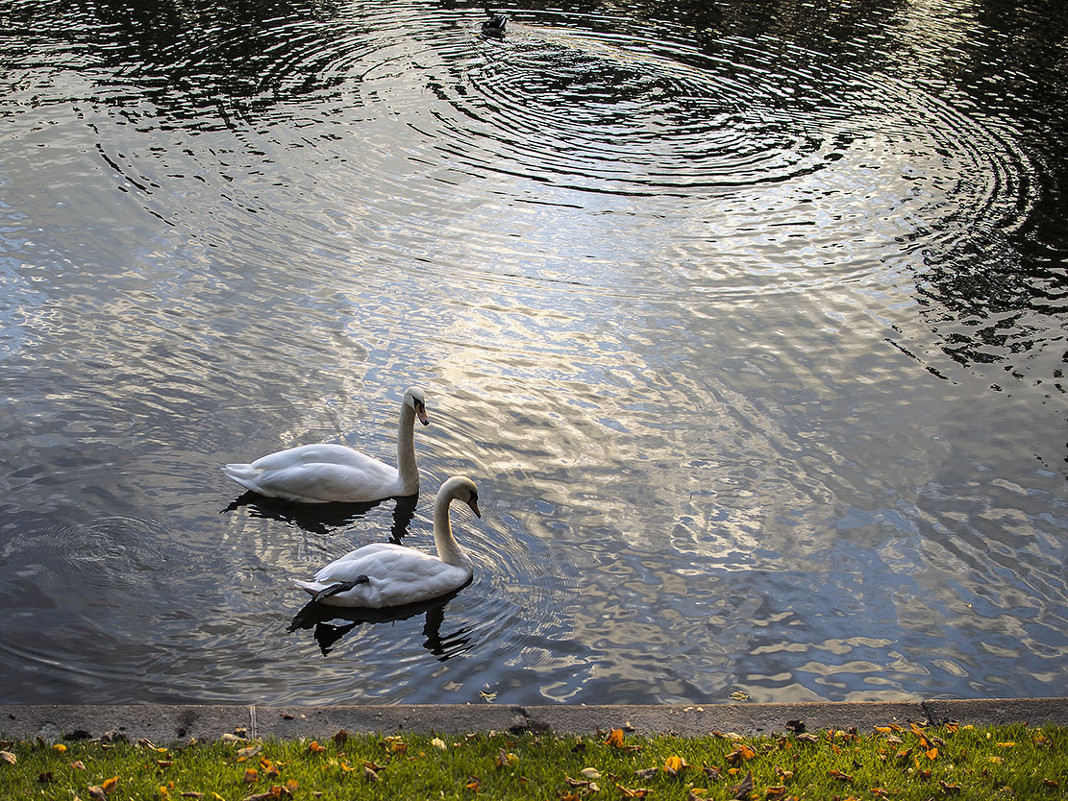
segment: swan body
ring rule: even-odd
[[[433,527],[437,556],[393,543],[375,543],[356,549],[325,566],[316,573],[313,581],[294,580],[295,584],[309,593],[315,601],[328,605],[379,609],[423,602],[455,591],[466,585],[473,577],[473,564],[454,538],[449,517],[449,508],[452,501],[458,499],[468,504],[477,517],[481,517],[477,502],[478,497],[476,485],[466,476],[453,476],[441,485],[434,504]]]
[[[229,463],[222,469],[226,475],[244,487],[265,496],[306,503],[358,503],[412,495],[419,491],[419,478],[414,449],[414,421],[417,417],[424,426],[429,423],[425,407],[424,393],[418,387],[411,387],[405,393],[401,408],[397,438],[398,466],[394,467],[346,446],[331,444],[304,445],[265,455],[249,464]]]

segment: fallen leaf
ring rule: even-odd
[[[1015,747],[1016,743],[1015,741],[1009,741],[1005,742],[996,742],[995,745],[1000,748],[1010,748]]]
[[[103,782],[102,787],[105,793],[110,794],[116,789],[119,781],[119,776],[114,776]]]
[[[752,771],[749,771],[746,776],[739,784],[735,785],[730,788],[731,797],[737,801],[747,801],[753,789],[753,776]]]
[[[756,752],[745,744],[739,744],[734,750],[726,755],[726,759],[728,763],[733,764],[741,760],[749,761],[755,757]]]
[[[795,772],[791,771],[785,770],[776,765],[775,770],[776,775],[783,779],[783,780],[788,781],[793,778]]]
[[[254,768],[248,768],[245,772],[243,778],[243,782],[247,784],[254,784],[259,780],[258,771]]]
[[[786,793],[786,787],[783,785],[774,785],[766,788],[765,793],[765,798],[770,798],[775,799],[779,798]]]
[[[315,754],[323,752],[327,750],[324,746],[321,746],[318,742],[313,740],[309,744],[307,748],[307,752]]]
[[[366,763],[364,766],[364,777],[369,781],[377,782],[380,781],[380,777],[375,769]]]
[[[95,785],[88,787],[87,791],[90,797],[95,801],[106,801],[107,796],[102,787],[98,785]]]
[[[15,754],[8,751],[4,750],[0,752],[0,761],[1,761],[7,764],[13,765],[17,763],[17,758]]]
[[[53,773],[49,771],[45,771],[38,774],[37,781],[42,784],[54,782],[54,777]]]
[[[56,743],[51,747],[57,752],[62,753],[67,750],[67,745],[60,743]]]
[[[620,748],[624,746],[625,742],[625,736],[622,729],[614,729],[609,734],[605,741],[608,744],[614,747]]]
[[[818,737],[814,735],[806,733],[803,733],[796,735],[796,740],[804,742],[813,743],[818,743],[819,741]]]
[[[925,754],[929,760],[933,761],[937,758],[938,754],[938,747],[933,747],[926,750]]]
[[[672,755],[667,758],[663,767],[663,771],[671,775],[677,775],[688,767],[688,764],[680,757],[676,755]]]
[[[699,788],[693,787],[689,789],[687,801],[704,801],[705,796],[708,792],[708,788]]]
[[[959,793],[961,789],[960,785],[954,784],[949,783],[939,779],[939,784],[944,792],[947,794],[952,794]]]
[[[471,790],[476,793],[479,791],[480,785],[480,781],[477,777],[471,776],[468,781],[465,785],[465,789]]]
[[[627,788],[618,783],[616,786],[625,798],[643,798],[652,791],[648,788]]]
[[[852,783],[853,777],[838,770],[834,769],[828,771],[828,776],[835,778],[847,783]]]
[[[442,751],[448,750],[444,741],[436,737],[431,740],[430,745]]]
[[[504,751],[506,750],[501,748],[496,759],[496,767],[513,767],[518,763],[519,759],[517,755],[513,753]]]
[[[750,696],[743,691],[736,691],[730,694],[730,699],[741,702],[750,700]]]
[[[596,780],[601,778],[601,773],[596,768],[592,767],[589,767],[582,769],[581,773],[586,779],[591,780]]]
[[[71,763],[71,767],[76,770],[80,770],[85,771],[86,767],[84,763],[80,760],[78,760]]]
[[[259,753],[262,749],[262,745],[259,744],[240,749],[236,754],[237,762],[242,762]]]
[[[1043,785],[1048,787],[1055,788],[1059,788],[1059,781],[1053,780],[1047,778],[1043,778],[1042,781]]]
[[[332,739],[337,746],[342,747],[347,741],[349,734],[343,727],[333,735]]]
[[[637,777],[643,780],[647,780],[655,776],[659,773],[660,769],[656,767],[638,770],[636,773]]]

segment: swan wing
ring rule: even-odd
[[[399,495],[401,490],[399,472],[389,465],[353,451],[361,459],[346,457],[345,461],[313,461],[308,453],[285,459],[274,459],[277,453],[264,458],[268,467],[262,467],[262,459],[247,465],[231,464],[223,468],[227,475],[247,488],[267,496],[306,502],[359,502],[377,500]],[[337,456],[332,452],[321,455]]]
[[[382,463],[361,452],[347,446],[324,443],[291,448],[266,455],[250,463],[254,469],[264,471],[288,468],[300,465],[320,463],[328,464],[347,465],[358,468],[363,468],[369,463]]]

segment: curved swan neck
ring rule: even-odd
[[[466,566],[470,564],[470,559],[456,541],[452,531],[449,513],[449,509],[453,496],[448,493],[439,493],[435,501],[434,510],[433,529],[438,556],[444,563],[457,566]]]
[[[400,494],[405,495],[415,494],[419,488],[419,476],[416,461],[414,443],[414,432],[415,410],[406,402],[402,402],[399,420],[397,440],[398,458],[398,471],[402,489]]]

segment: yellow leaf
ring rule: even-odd
[[[765,798],[778,798],[786,793],[786,787],[783,785],[774,785],[766,788],[765,793]]]
[[[932,761],[936,759],[938,755],[938,748],[934,747],[929,749],[925,752],[928,759]]]
[[[323,752],[327,750],[324,746],[321,746],[317,741],[313,741],[309,743],[307,748],[308,752],[315,754]]]
[[[664,772],[668,773],[671,775],[676,775],[688,766],[684,759],[676,755],[672,755],[667,758],[663,767]]]
[[[61,743],[57,743],[52,746],[53,750],[58,751],[56,752],[62,753],[67,750],[67,746]]]
[[[945,724],[945,729],[950,732],[957,732],[960,728],[959,724],[954,722],[950,722]]]
[[[996,742],[995,745],[1000,748],[1011,748],[1016,745],[1016,741],[1008,741],[1006,742]]]
[[[988,757],[988,761],[995,764],[1002,764],[1004,760],[1003,761],[1003,757],[995,756]]]
[[[891,733],[894,730],[888,726],[874,726],[875,730],[880,733],[887,734]]]
[[[114,776],[102,782],[102,788],[106,794],[112,793],[117,787],[119,780],[119,776]]]
[[[11,752],[4,750],[0,750],[0,761],[4,762],[4,763],[13,765],[17,763],[17,758],[15,754]]]
[[[253,768],[248,768],[245,772],[243,780],[246,784],[255,784],[258,780],[258,771]]]
[[[615,747],[623,747],[625,740],[623,729],[614,729],[609,734],[605,741],[608,744]]]
[[[431,740],[430,744],[434,747],[442,751],[448,750],[444,741],[436,737]]]

